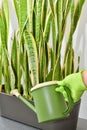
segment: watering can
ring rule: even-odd
[[[66,102],[63,95],[59,92],[59,93],[55,91],[56,87],[58,87],[58,81],[51,81],[47,82],[41,83],[32,88],[31,91],[34,101],[34,106],[22,96],[19,94],[17,90],[16,89],[16,93],[15,90],[12,90],[13,95],[15,95],[21,100],[30,108],[37,114],[38,121],[39,123],[44,122],[45,122],[58,119],[62,119],[68,117],[73,107],[73,101],[68,88],[67,90],[66,88],[66,90],[68,97],[68,103],[66,103]]]

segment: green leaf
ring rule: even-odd
[[[4,65],[3,63],[4,69],[4,74],[5,88],[5,92],[9,94],[10,92],[11,87],[10,84],[10,70],[9,65],[8,54],[6,49],[3,49],[3,53]]]
[[[19,42],[17,42],[17,87],[20,94],[21,91],[21,43]]]
[[[80,60],[80,56],[78,56],[78,65],[75,71],[76,73],[79,72]]]
[[[33,33],[33,10],[34,6],[33,8],[34,4],[34,0],[27,0],[27,13],[29,20],[29,32],[32,33]]]
[[[75,68],[74,69],[75,65],[74,57],[75,59],[74,54],[74,49],[72,47],[72,68],[71,73],[74,73],[76,71],[74,70]],[[79,62],[80,62],[80,61],[79,60]]]
[[[40,36],[41,28],[41,18],[42,4],[42,0],[37,0],[36,5],[36,31],[35,29],[36,33],[35,35],[37,36],[35,37],[36,39],[37,48],[39,49]]]
[[[50,6],[51,9],[53,14],[54,14],[54,0],[49,0]]]
[[[65,29],[66,29],[67,17],[71,9],[72,3],[75,1],[73,0],[65,0],[67,1],[64,0],[64,3],[62,3],[64,8],[63,7],[63,13],[62,26],[62,38],[63,40]],[[66,7],[64,7],[64,6],[65,6]],[[74,11],[73,12],[74,14]]]
[[[11,60],[9,56],[9,72],[10,82],[11,90],[15,89],[15,77],[11,64]]]
[[[1,31],[0,34],[0,93],[2,89],[2,44],[1,41],[2,43],[1,38]]]
[[[72,2],[74,2],[74,0],[66,0],[65,6],[64,10],[65,8],[64,13],[64,19],[66,19],[71,8]],[[63,5],[64,5],[64,4],[63,3]]]
[[[56,37],[57,39],[56,34],[56,24],[55,26],[56,23],[54,17],[52,20],[52,48],[53,52],[52,50],[53,54],[53,61],[52,59],[53,63],[53,67],[56,61]]]
[[[27,99],[29,96],[30,88],[32,87],[30,78],[29,73],[29,71],[28,58],[27,52],[24,44],[24,56],[23,54],[24,58],[24,61],[23,59],[24,64],[24,68],[22,68],[23,76],[23,81],[24,79],[23,86],[23,90],[24,90],[23,94]]]
[[[19,22],[19,12],[20,14],[19,10],[20,2],[19,0],[12,0],[13,5],[15,9],[15,11]]]
[[[47,4],[46,0],[43,0],[42,4],[42,8],[41,19],[41,30],[44,30],[46,19],[47,8]]]
[[[74,25],[74,18],[75,20],[74,15],[74,9],[75,9],[74,5],[74,1],[72,1],[71,12],[71,17],[70,30],[68,37],[68,40],[67,40],[65,52],[64,61],[65,62],[67,56],[66,56],[68,52],[68,49],[71,48],[72,48],[73,39],[73,35]]]
[[[53,70],[51,69],[49,73],[48,73],[46,77],[46,81],[52,81]]]
[[[53,75],[52,79],[55,80],[61,80],[62,78],[61,65],[60,61],[61,63],[60,58],[61,57],[58,57],[55,65],[53,71]]]
[[[6,45],[7,43],[6,42],[5,31],[5,27],[4,22],[2,18],[2,11],[0,14],[0,27],[1,39],[3,47],[4,47],[8,46]]]
[[[10,26],[10,13],[9,9],[8,0],[3,0],[2,7],[2,15],[5,27],[5,32],[6,42],[8,43],[9,30]],[[7,48],[7,45],[6,46]]]
[[[17,16],[20,29],[20,34],[21,36],[24,28],[24,26],[25,25],[27,18],[27,0],[13,0],[13,4],[14,4]]]
[[[39,66],[40,70],[39,68],[39,81],[40,83],[44,81],[43,72],[43,61],[44,63],[43,58],[43,46],[41,46],[40,49],[40,53],[39,60],[40,58]]]
[[[14,37],[11,50],[11,64],[13,71],[15,75],[15,86],[17,86],[17,37],[15,32]]]
[[[84,4],[85,0],[78,0],[74,13],[74,26],[73,33],[74,33],[78,23],[82,10],[82,8]]]
[[[62,42],[61,44],[62,36],[62,18],[63,20],[62,16],[63,17],[62,4],[62,0],[58,0],[58,6],[57,15],[58,29],[58,55],[60,55],[61,46]]]
[[[17,44],[17,85],[19,93],[21,90],[21,85],[20,87],[21,83],[21,48],[22,40],[22,36],[25,26],[27,22],[27,18],[28,20],[27,15],[27,0],[14,0],[13,3],[15,7],[16,12],[18,20],[20,33],[20,39],[18,43]]]
[[[38,68],[38,56],[36,44],[35,40],[32,34],[27,32],[28,31],[25,31],[24,36],[24,38],[26,45],[28,55],[30,68],[31,70],[30,69],[32,76],[32,85],[34,86],[39,83],[39,79]]]
[[[19,13],[19,20],[20,30],[20,34],[21,34],[26,20],[27,18],[27,0],[20,0],[20,4]]]
[[[52,13],[51,10],[47,16],[44,30],[43,35],[43,40],[46,44],[48,42],[49,38],[50,31],[50,27],[52,20]]]
[[[47,76],[49,69],[48,71],[50,60],[50,56],[51,58],[50,53],[50,47],[46,44],[42,44],[42,45],[40,49],[40,61],[39,59],[40,72],[39,70],[40,76],[39,75],[40,79],[40,82],[45,82],[46,80],[46,74]]]
[[[69,49],[66,56],[65,67],[65,77],[70,74],[72,73],[72,49],[73,48]]]

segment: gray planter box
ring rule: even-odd
[[[11,96],[4,93],[0,93],[0,110],[1,116],[14,120],[18,122],[20,122],[30,126],[35,127],[39,129],[46,130],[76,130],[78,118],[78,115],[80,106],[80,102],[76,103],[73,110],[72,111],[69,117],[65,119],[53,121],[45,123],[38,123],[37,117],[36,114],[23,103],[18,99],[15,96]]]

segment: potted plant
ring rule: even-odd
[[[75,105],[75,106],[69,118],[62,120],[55,121],[48,123],[39,124],[37,120],[36,114],[31,110],[26,107],[22,102],[13,96],[9,95],[12,90],[16,88],[20,94],[24,96],[28,101],[33,101],[31,92],[30,91],[31,88],[40,83],[57,80],[61,80],[70,74],[74,72],[78,72],[79,70],[80,57],[78,55],[78,64],[75,69],[74,60],[73,37],[75,31],[79,20],[83,5],[86,0],[79,0],[76,2],[73,0],[54,0],[56,1],[50,0],[13,0],[12,2],[17,18],[18,25],[18,29],[14,32],[14,36],[10,44],[10,50],[8,46],[8,41],[10,30],[10,9],[8,4],[8,0],[3,0],[2,4],[2,8],[0,12],[0,86],[1,96],[0,94],[1,110],[2,116],[3,116],[22,122],[33,126],[39,128],[46,129],[50,129],[50,130],[58,128],[61,130],[63,129],[72,130],[76,128],[78,114],[77,107],[79,111],[79,103]],[[63,42],[66,30],[68,16],[70,17],[69,30],[69,34],[67,34],[67,41],[65,41],[65,51],[62,50]],[[27,114],[27,110],[29,113],[28,117],[22,119],[21,117],[25,117]],[[8,111],[6,111],[6,106],[8,102]],[[18,113],[23,111],[22,115],[18,114]],[[65,125],[70,122],[70,126]],[[13,101],[13,105],[9,104]],[[61,54],[64,54],[62,59]],[[4,81],[4,86],[2,82],[2,81]],[[14,110],[15,107],[17,111]],[[1,93],[5,92],[6,94]],[[13,106],[12,108],[9,106]],[[35,122],[33,121],[35,118]],[[25,112],[24,107],[26,110]],[[71,127],[72,124],[72,129]]]

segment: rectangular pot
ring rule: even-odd
[[[80,105],[80,101],[74,105],[74,107],[69,117],[65,119],[53,121],[48,122],[44,123],[38,123],[37,117],[35,113],[22,102],[14,96],[8,95],[4,93],[0,93],[0,112],[1,116],[14,120],[18,122],[20,122],[30,126],[38,128],[44,130],[76,130],[78,118],[78,116]]]

